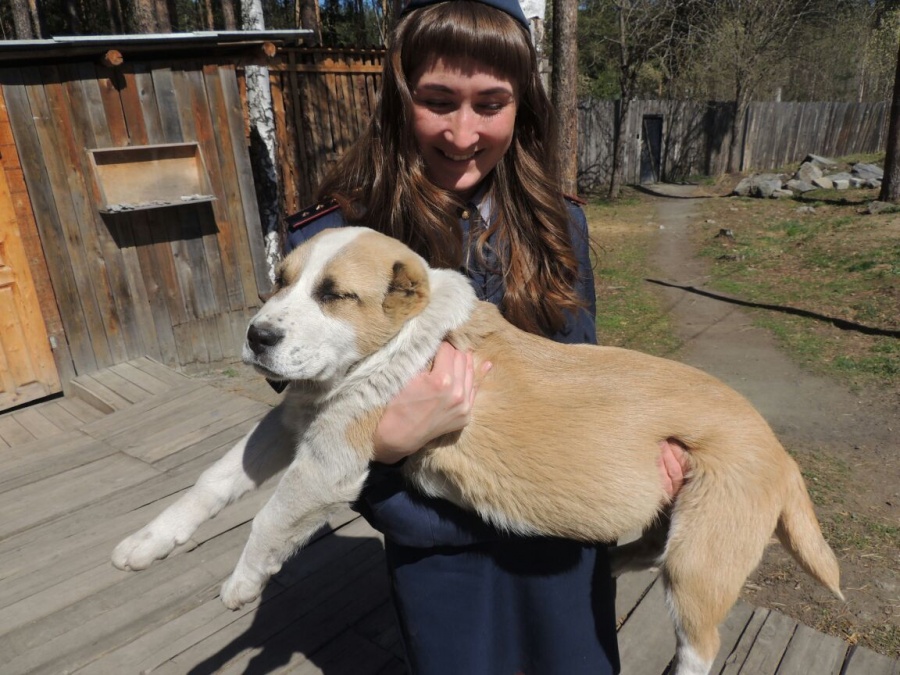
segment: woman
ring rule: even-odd
[[[508,320],[524,329],[561,342],[596,342],[594,290],[586,222],[581,209],[559,191],[552,109],[542,87],[527,22],[516,0],[416,0],[405,9],[388,45],[380,103],[367,132],[340,161],[319,190],[328,205],[293,219],[289,239],[291,249],[320,230],[350,223],[367,225],[404,241],[434,265],[459,269],[469,276],[479,296],[498,305]],[[385,537],[385,549],[410,670],[417,674],[481,675],[611,673],[619,670],[615,630],[615,588],[609,572],[606,548],[562,540],[507,536],[446,502],[407,493],[395,464],[435,437],[465,426],[475,394],[472,358],[444,344],[429,371],[411,382],[387,408],[376,432],[377,459],[357,507]],[[673,481],[672,494],[682,478],[676,448],[665,447],[661,455],[661,481]]]

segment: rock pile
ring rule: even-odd
[[[793,197],[798,194],[818,189],[879,188],[883,177],[883,170],[879,167],[871,164],[859,163],[853,165],[849,171],[836,171],[837,165],[834,161],[815,155],[808,155],[798,169],[793,175],[777,174],[755,174],[743,179],[735,188],[732,195],[768,198]]]

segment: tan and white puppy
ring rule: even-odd
[[[143,529],[121,542],[113,553],[113,564],[122,569],[143,569],[189,539],[200,524],[286,467],[274,494],[254,519],[249,540],[220,597],[233,610],[258,597],[267,581],[340,504],[356,500],[367,475],[374,431],[386,403],[417,373],[426,368],[444,339],[494,366],[481,382],[470,423],[460,432],[438,438],[407,461],[403,468],[411,484],[426,494],[447,498],[507,531],[610,543],[638,528],[648,533],[636,543],[618,548],[613,560],[617,572],[660,565],[678,640],[677,675],[708,673],[719,646],[717,626],[725,618],[773,532],[810,574],[841,598],[838,564],[822,535],[799,471],[762,418],[744,398],[711,376],[682,364],[618,348],[560,344],[525,333],[506,322],[492,304],[477,301],[467,279],[454,271],[433,269],[401,243],[362,227],[323,231],[287,257],[280,266],[277,290],[251,321],[242,357],[265,376],[290,383],[284,399],[238,444],[200,476],[196,485]],[[674,504],[668,504],[657,472],[658,442],[675,438],[688,449],[690,473]]]

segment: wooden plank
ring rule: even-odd
[[[198,389],[206,389],[207,396],[220,395],[221,390],[214,390],[201,382],[190,380],[172,388],[170,392],[155,396],[116,412],[115,416],[110,415],[84,426],[82,431],[98,439],[110,439],[124,434],[136,436],[152,425],[166,424],[165,415],[177,411],[187,403],[191,403],[191,398]]]
[[[206,140],[208,146],[214,141],[214,149],[209,149],[218,157],[222,192],[225,196],[225,217],[231,232],[234,249],[233,254],[240,272],[241,288],[240,299],[229,293],[230,306],[222,303],[223,310],[227,307],[233,310],[250,305],[256,304],[258,283],[254,276],[254,238],[248,235],[248,229],[245,222],[246,210],[243,200],[247,197],[241,185],[248,177],[241,172],[241,156],[247,154],[246,144],[242,142],[236,147],[231,125],[240,121],[239,129],[243,129],[242,118],[229,115],[227,94],[223,89],[223,78],[234,77],[233,71],[225,66],[203,66],[202,79],[195,82],[195,98],[203,95],[208,107],[204,112],[210,119],[209,125],[218,130],[214,138]],[[259,212],[254,196],[254,214]],[[219,73],[223,69],[227,72],[223,75]],[[198,90],[201,83],[204,89]],[[234,303],[239,299],[240,305]]]
[[[133,257],[129,264],[129,270],[132,275],[135,288],[143,288],[145,293],[140,293],[141,297],[145,297],[155,334],[155,340],[152,333],[148,336],[149,340],[156,347],[149,353],[168,364],[176,364],[178,360],[176,343],[167,301],[165,280],[157,266],[156,245],[153,240],[151,222],[147,211],[136,211],[128,215],[127,221],[130,225],[130,231],[133,238],[133,254],[137,259],[136,269]],[[140,277],[136,276],[139,269]]]
[[[795,631],[777,671],[778,675],[807,675],[812,672],[822,675],[840,675],[844,661],[849,645],[839,638],[820,633],[805,625],[800,624]]]
[[[621,675],[644,675],[662,673],[674,657],[676,645],[674,630],[666,607],[662,581],[659,577],[618,632],[618,636],[621,665]]]
[[[27,429],[11,414],[8,413],[4,415],[0,415],[0,437],[7,445],[12,446],[31,442],[35,440],[34,435]]]
[[[374,537],[347,537],[329,536],[308,547],[285,565],[287,569],[296,568],[304,580],[286,591],[281,582],[270,582],[262,599],[236,612],[227,611],[216,596],[217,586],[201,603],[166,621],[143,622],[142,631],[98,662],[89,672],[116,672],[154,669],[168,662],[172,672],[187,672],[191,667],[205,665],[209,672],[217,672],[228,663],[247,663],[259,647],[269,648],[265,643],[299,618],[302,623],[292,625],[287,633],[294,634],[293,649],[301,648],[308,636],[317,646],[346,625],[346,602],[364,607],[383,603],[387,596],[386,579],[380,542]],[[222,578],[231,571],[241,548],[233,545]],[[231,535],[229,532],[183,558],[188,562],[206,548]],[[249,529],[245,527],[235,531],[245,537]],[[367,534],[363,526],[355,534]],[[304,636],[307,624],[312,626]],[[169,560],[157,567],[169,565]]]
[[[757,675],[774,675],[777,671],[785,650],[792,637],[797,625],[796,621],[778,612],[771,611],[767,615],[755,639],[739,672]]]
[[[60,398],[35,405],[33,409],[36,413],[55,425],[63,432],[70,431],[79,428],[82,424],[82,420],[61,404],[64,399]]]
[[[56,402],[58,405],[80,421],[80,425],[99,419],[107,414],[85,402],[72,396],[68,396]]]
[[[67,92],[60,83],[60,76],[55,66],[41,67],[43,90],[33,89],[31,101],[49,116],[48,125],[37,125],[49,177],[62,224],[66,232],[75,273],[82,278],[79,290],[98,365],[105,366],[128,358],[127,346],[122,331],[122,311],[127,317],[131,311],[126,302],[116,306],[116,290],[121,280],[116,259],[120,255],[106,228],[96,226],[99,217],[88,196],[93,190],[84,180],[89,174],[84,169],[84,140],[72,123]],[[85,91],[99,93],[93,73],[91,78],[85,81]]]
[[[185,672],[199,663],[219,673],[244,672],[259,663],[264,673],[273,665],[269,659],[286,660],[294,654],[313,654],[345,628],[349,617],[364,615],[388,600],[388,587],[381,543],[376,537],[346,538],[331,536],[303,551],[286,565],[286,570],[293,567],[305,569],[303,580],[282,591],[280,583],[271,585],[254,615],[244,615],[237,621],[199,641],[173,658],[170,667],[160,672]]]
[[[165,392],[169,389],[171,385],[149,373],[142,371],[136,366],[134,360],[113,365],[109,370],[114,373],[150,394],[160,394]],[[181,380],[185,379],[181,376]]]
[[[64,472],[0,493],[0,511],[5,514],[0,526],[0,537],[6,537],[39,524],[59,517],[71,511],[97,501],[114,492],[137,484],[159,472],[145,463],[122,454],[115,454],[88,464],[74,467]]]
[[[89,437],[77,430],[68,432],[14,446],[3,454],[0,460],[0,492],[5,492],[94,461],[114,453],[114,449]]]
[[[724,658],[725,650],[721,650],[711,671],[713,673],[721,673],[721,675],[738,675],[756,641],[760,630],[764,624],[770,612],[767,608],[754,608],[739,638]]]
[[[205,388],[177,401],[177,407],[161,406],[148,415],[148,423],[157,420],[155,427],[144,426],[139,436],[130,433],[106,436],[106,440],[131,456],[150,463],[176,453],[218,431],[231,428],[236,423],[261,417],[264,406],[236,396],[213,396],[221,390],[211,391]]]
[[[40,440],[61,434],[64,431],[57,425],[45,416],[40,414],[36,408],[32,407],[28,407],[17,411],[12,414],[16,421],[32,434],[35,439]]]
[[[111,585],[37,621],[0,636],[0,651],[6,655],[6,666],[13,672],[59,672],[64,669],[71,671],[95,660],[98,656],[127,642],[151,626],[164,623],[215,596],[221,583],[233,567],[235,548],[248,533],[238,528],[206,544],[203,556],[178,556],[139,573],[122,572],[108,567]]]
[[[220,68],[219,73],[223,100],[228,118],[228,130],[231,135],[231,144],[243,211],[243,223],[251,253],[254,277],[256,281],[255,288],[249,287],[245,288],[245,307],[258,306],[258,294],[272,289],[265,263],[265,248],[258,208],[256,200],[252,168],[243,132],[244,124],[243,112],[244,108],[238,85],[236,74],[233,68]]]
[[[73,395],[88,403],[104,413],[110,413],[130,407],[132,403],[126,399],[99,382],[93,379],[91,375],[85,375],[77,378],[70,383],[71,390]]]
[[[128,362],[143,372],[171,385],[179,386],[190,380],[186,376],[156,360],[148,357],[144,357]]]
[[[640,572],[630,573],[617,578],[616,583],[616,607],[617,623],[621,625],[636,608],[641,600],[651,588],[659,576],[658,570],[645,570]]]
[[[857,645],[852,647],[844,670],[841,675],[900,675],[900,661],[885,656],[863,647]]]
[[[108,390],[113,392],[130,403],[135,403],[144,400],[152,395],[142,388],[134,384],[112,370],[108,368],[92,373],[89,377],[91,382],[104,386]]]

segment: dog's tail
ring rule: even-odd
[[[788,478],[787,493],[776,531],[779,540],[803,568],[808,573],[840,599],[844,599],[840,586],[840,573],[837,559],[823,536],[804,482],[796,463],[791,460],[794,469]]]

